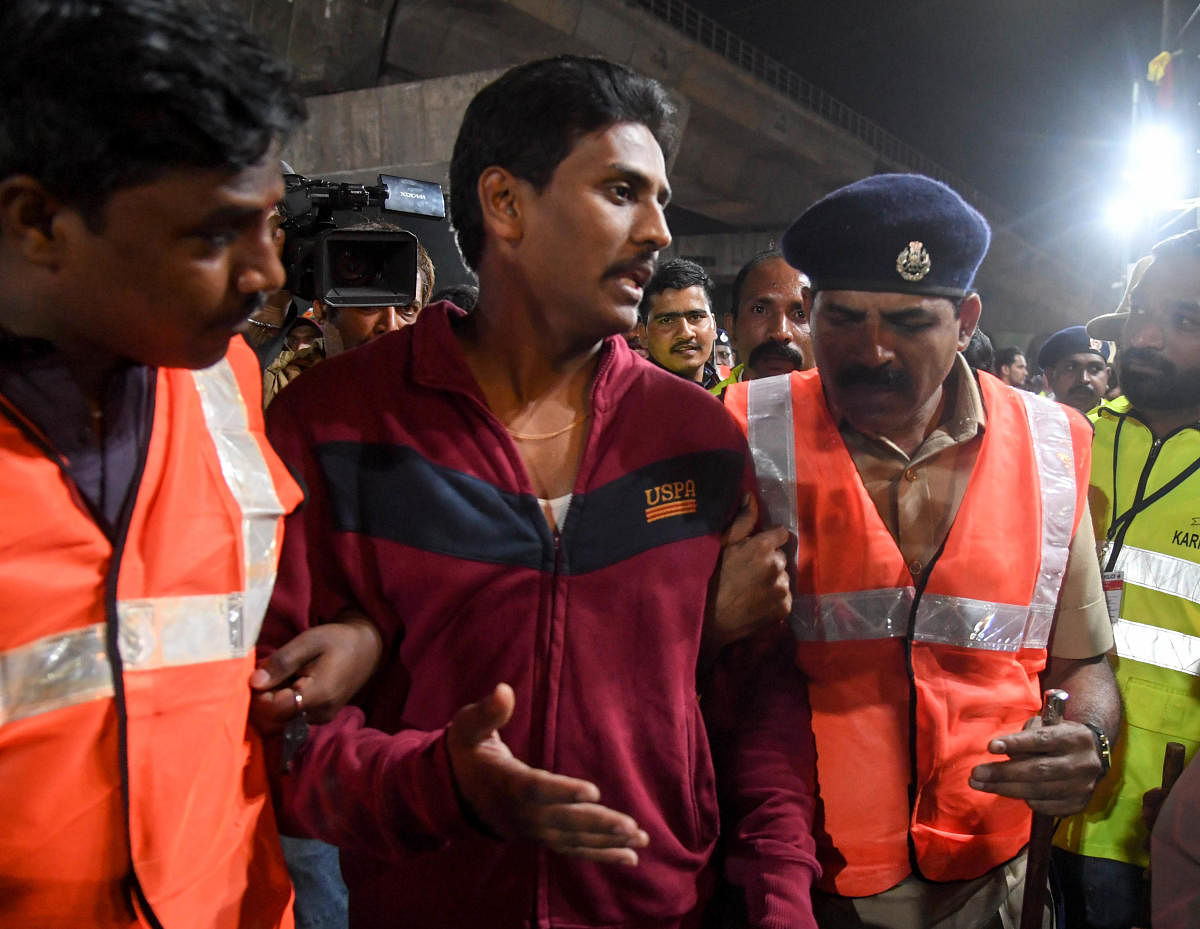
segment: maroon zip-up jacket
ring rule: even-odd
[[[618,336],[605,341],[592,390],[592,416],[572,501],[557,538],[546,525],[513,442],[488,408],[450,329],[451,305],[427,307],[415,325],[327,361],[290,385],[269,408],[268,433],[278,452],[308,487],[308,504],[289,519],[276,591],[261,639],[269,647],[348,606],[364,611],[382,630],[385,657],[366,697],[314,732],[284,784],[292,827],[341,846],[353,927],[639,927],[696,926],[712,882],[708,862],[718,830],[713,769],[696,693],[696,665],[706,598],[724,531],[753,481],[745,440],[716,399],[635,356]],[[517,757],[532,765],[595,782],[605,805],[632,815],[651,838],[636,868],[604,866],[557,855],[529,842],[498,842],[471,829],[456,802],[443,743],[444,728],[459,706],[482,699],[500,681],[511,683],[518,699],[513,719],[500,733]]]

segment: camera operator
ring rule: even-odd
[[[265,369],[286,348],[290,347],[287,337],[297,317],[297,311],[292,301],[291,293],[284,287],[268,295],[262,306],[248,318],[248,328],[241,334],[257,356],[260,368]],[[285,236],[283,226],[285,215],[280,203],[268,220],[277,254],[282,261]],[[285,164],[285,172],[291,171]]]
[[[418,243],[416,283],[412,302],[402,306],[330,306],[320,299],[313,301],[313,315],[322,332],[322,338],[299,350],[284,349],[267,368],[264,379],[264,405],[268,404],[281,389],[305,371],[326,358],[356,347],[381,335],[412,324],[429,299],[434,287],[435,271],[428,253]],[[374,271],[364,260],[361,252],[347,249],[333,255],[334,274],[342,284],[357,286],[369,283]],[[398,226],[380,221],[368,221],[344,229],[348,232],[402,232]]]

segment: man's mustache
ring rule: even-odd
[[[769,340],[757,346],[751,353],[745,364],[753,369],[770,360],[777,360],[789,363],[797,370],[802,369],[804,364],[804,359],[800,350],[791,343]]]
[[[615,264],[606,271],[606,277],[619,277],[627,275],[637,276],[644,284],[653,274],[656,267],[657,250],[647,249],[632,259]]]
[[[888,366],[874,368],[863,366],[853,366],[839,371],[835,379],[835,384],[842,389],[862,386],[888,390],[895,390],[907,388],[912,384],[907,374],[902,370]]]

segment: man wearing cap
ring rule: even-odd
[[[1112,597],[1117,679],[1127,707],[1127,720],[1111,762],[1115,772],[1103,781],[1085,812],[1067,821],[1056,837],[1070,924],[1100,927],[1144,924],[1147,827],[1142,822],[1143,793],[1160,785],[1165,745],[1170,741],[1183,742],[1190,758],[1200,740],[1200,698],[1196,684],[1200,660],[1200,406],[1200,232],[1194,230],[1159,243],[1137,266],[1119,310],[1088,322],[1088,335],[1118,341],[1117,367],[1124,395],[1090,415],[1095,426],[1090,496],[1097,537],[1103,539],[1101,562]]]
[[[1105,350],[1107,346],[1099,340],[1091,338],[1083,325],[1066,327],[1052,335],[1045,343],[1038,355],[1038,363],[1046,375],[1046,384],[1054,399],[1085,414],[1096,408],[1107,393],[1110,371]]]
[[[757,926],[796,922],[786,891],[811,813],[822,875],[812,903],[820,926],[998,926],[1016,920],[1032,811],[1061,816],[1082,809],[1103,769],[1096,734],[1116,731],[1120,703],[1104,654],[1112,644],[1086,511],[1091,432],[1082,415],[1008,387],[984,372],[973,376],[961,356],[981,314],[980,297],[970,289],[991,237],[987,221],[947,186],[919,175],[882,175],[841,188],[810,207],[783,237],[784,256],[811,276],[810,310],[816,370],[730,386],[725,401],[747,430],[770,520],[791,529],[797,539],[792,625],[796,665],[764,683],[754,730],[742,734],[726,790],[740,817],[729,851],[730,874],[744,889]],[[1038,717],[1042,687],[1061,687],[1071,693],[1063,723],[1043,728]],[[804,689],[806,684],[817,754],[815,806],[803,762]]]

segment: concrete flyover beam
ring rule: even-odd
[[[307,93],[322,93],[373,86],[378,82],[389,18],[393,9],[401,0],[232,0],[246,16],[252,27],[271,41],[275,49],[291,63],[300,86]]]
[[[744,263],[751,257],[759,252],[778,247],[779,233],[768,231],[745,231],[741,232],[678,236],[662,255],[662,259],[678,257],[687,258],[700,264],[717,284],[731,283]]]
[[[426,165],[440,166],[438,176],[421,179],[443,182],[463,110],[479,89],[499,75],[501,71],[476,71],[409,83],[388,85],[308,98],[310,120],[289,139],[284,154],[298,171],[326,175],[340,172],[367,173],[406,173],[392,168]]]
[[[660,79],[680,103],[685,121],[681,149],[670,171],[677,204],[687,211],[735,228],[779,232],[814,199],[845,183],[881,171],[906,169],[863,140],[874,136],[846,124],[847,112],[839,103],[836,124],[807,106],[643,9],[620,0],[237,0],[258,28],[269,32],[296,66],[306,86],[323,92],[310,100],[311,122],[288,146],[295,167],[307,173],[367,177],[380,170],[442,182],[463,108],[475,91],[500,70],[529,59],[565,52],[602,55]],[[1004,230],[1002,216],[991,216],[998,230],[979,282],[989,293],[988,314],[1000,329],[1032,329],[1031,322],[1047,318],[1069,322],[1085,315],[1093,296],[1068,267]]]
[[[877,154],[867,146],[764,85],[717,54],[698,46],[649,13],[613,0],[507,0],[503,2],[444,2],[417,0],[398,7],[385,54],[390,67],[423,76],[449,74],[465,68],[504,67],[530,58],[565,52],[599,54],[659,79],[688,105],[687,128],[672,174],[682,206],[727,223],[775,223],[841,182],[876,171]]]

